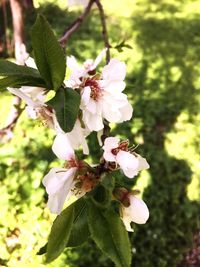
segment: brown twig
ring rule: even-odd
[[[21,103],[21,99],[17,97],[14,97],[12,105],[12,109],[10,111],[8,119],[7,124],[4,128],[0,129],[0,141],[9,141],[12,137],[14,128],[17,122],[20,117],[21,114],[24,109],[25,108],[20,108]]]
[[[102,34],[105,46],[107,48],[106,55],[106,63],[108,64],[110,60],[110,46],[109,41],[107,28],[106,24],[106,20],[104,11],[103,6],[100,1],[101,0],[95,0],[95,2],[98,8],[101,21],[102,27]]]
[[[101,0],[90,0],[83,13],[66,29],[63,35],[59,40],[60,43],[64,46],[65,46],[67,42],[70,37],[81,25],[89,13],[93,4],[96,3],[97,8],[98,8],[101,21],[102,29],[102,34],[104,42],[105,47],[107,48],[106,53],[106,63],[108,64],[110,60],[110,46],[109,41],[105,15],[103,7],[100,1]],[[104,140],[109,136],[110,130],[109,124],[105,119],[104,122],[104,127],[103,134],[101,137],[102,142],[104,143]]]
[[[110,47],[111,47],[109,43],[108,33],[106,24],[106,20],[104,11],[103,6],[100,1],[101,0],[95,0],[95,2],[98,8],[101,21],[102,29],[102,34],[104,42],[105,47],[107,48],[106,53],[106,63],[108,64],[110,60]],[[105,140],[109,135],[110,133],[110,128],[109,124],[107,120],[104,120],[104,124],[103,135],[102,133],[101,140],[103,144]]]
[[[70,26],[65,30],[63,35],[62,36],[59,40],[59,42],[63,45],[61,46],[65,46],[67,42],[70,37],[81,25],[89,13],[93,4],[94,4],[95,0],[90,0],[84,11]]]
[[[14,33],[15,53],[16,62],[21,65],[24,65],[25,59],[27,55],[26,50],[26,48],[24,42],[24,28],[23,13],[23,9],[22,4],[20,1],[16,0],[10,0],[10,4],[12,15],[13,29]],[[8,118],[7,124],[4,128],[0,129],[0,140],[9,141],[12,137],[12,133],[17,122],[23,110],[23,109],[20,108],[21,103],[21,99],[19,97],[15,96],[13,100],[12,107],[10,110]]]

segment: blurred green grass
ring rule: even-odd
[[[184,206],[181,214],[177,213],[176,221],[181,220],[182,214],[190,220],[193,215],[193,202],[200,201],[200,117],[199,113],[200,63],[200,36],[199,32],[200,22],[200,1],[156,0],[152,1],[144,0],[137,1],[127,0],[103,1],[107,17],[108,27],[110,35],[110,43],[114,46],[124,39],[133,49],[126,49],[121,53],[111,48],[112,55],[126,62],[127,66],[127,92],[134,107],[134,116],[130,123],[126,123],[112,128],[113,132],[135,143],[140,143],[139,152],[149,160],[151,168],[148,172],[144,172],[136,181],[135,187],[144,192],[144,197],[152,212],[150,222],[145,226],[136,227],[134,245],[137,251],[135,258],[138,267],[175,266],[171,263],[187,244],[181,241],[174,245],[165,242],[161,244],[156,237],[159,231],[165,229],[161,234],[167,240],[169,230],[179,238],[179,232],[183,232],[182,223],[173,231],[166,228],[165,222],[171,215],[163,203],[180,199],[182,195],[187,201],[188,209]],[[44,266],[41,256],[34,256],[39,248],[45,243],[53,218],[45,208],[46,196],[41,182],[44,175],[52,165],[58,164],[51,150],[53,134],[36,121],[30,121],[24,112],[15,130],[13,140],[6,144],[1,144],[0,151],[0,203],[1,207],[0,220],[0,266],[17,266],[21,267]],[[81,62],[88,58],[95,58],[103,47],[100,22],[95,9],[90,17],[72,37],[67,46],[67,54],[74,54]],[[53,1],[37,0],[36,2],[39,11],[45,14],[58,37],[62,34],[67,25],[74,20],[81,10],[75,8],[67,10],[66,1]],[[48,266],[65,266],[70,261],[70,267],[84,266],[84,260],[83,255],[79,263],[79,252],[70,249],[67,254],[63,254],[58,260]],[[5,124],[12,97],[7,93],[2,93],[0,100],[1,125]],[[30,39],[28,33],[35,16],[27,16],[26,24],[28,48],[31,52]],[[150,240],[155,239],[155,243],[149,248],[145,243],[145,239]],[[112,266],[100,257],[99,266]],[[91,145],[91,152],[94,156],[98,155],[96,146]],[[162,255],[163,251],[168,245],[171,255]],[[143,250],[139,247],[141,236],[143,236]],[[176,206],[169,211],[176,213]],[[161,220],[158,213],[166,217]],[[144,257],[145,249],[150,251]],[[187,218],[183,227],[187,228]],[[193,227],[184,231],[194,231]],[[163,202],[156,207],[161,198]],[[154,231],[157,223],[158,232]],[[93,138],[89,143],[94,144]],[[181,188],[177,185],[182,182]],[[180,206],[181,200],[176,203]],[[146,231],[147,235],[140,232]],[[174,246],[178,247],[176,252]]]

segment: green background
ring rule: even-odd
[[[111,55],[125,61],[127,65],[126,91],[134,108],[133,118],[130,122],[112,126],[112,135],[118,134],[122,138],[129,138],[130,142],[139,145],[137,152],[146,157],[151,167],[136,178],[134,188],[140,189],[150,210],[150,218],[146,225],[134,225],[135,232],[130,235],[133,247],[133,267],[176,267],[182,259],[183,254],[191,245],[191,238],[200,226],[199,214],[200,186],[200,94],[200,1],[172,0],[123,0],[103,0],[103,4],[106,12],[110,43],[113,47],[124,41],[133,48],[124,48],[121,53],[115,49],[111,49]],[[47,196],[41,182],[44,175],[52,167],[60,164],[51,151],[53,133],[37,121],[30,120],[24,111],[15,129],[13,140],[0,146],[0,266],[21,267],[44,266],[43,256],[36,256],[37,251],[46,241],[54,217],[45,207]],[[76,56],[80,63],[89,58],[95,58],[103,47],[100,21],[98,17],[98,11],[94,9],[91,15],[78,31],[74,33],[67,46],[67,54]],[[88,266],[107,267],[114,266],[97,249],[93,243],[90,241],[79,249],[69,249],[58,259],[48,266],[58,266],[81,267]],[[42,12],[47,18],[59,38],[68,24],[75,19],[82,9],[73,8],[67,9],[66,1],[41,1],[35,1],[36,11]],[[2,92],[0,99],[0,126],[4,126],[11,106],[12,98],[8,92]],[[25,18],[27,47],[31,53],[30,37],[28,33],[35,19],[35,14],[27,14]],[[91,153],[96,161],[100,155],[94,133],[89,141]]]

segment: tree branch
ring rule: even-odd
[[[25,108],[20,108],[21,103],[21,99],[17,97],[14,97],[11,110],[10,111],[8,119],[7,124],[4,128],[0,129],[0,141],[7,141],[11,139],[13,135],[13,131],[16,124],[21,114],[24,109]]]
[[[101,0],[95,0],[95,2],[98,8],[101,21],[102,27],[102,34],[105,46],[107,48],[106,55],[106,63],[108,64],[110,60],[110,46],[108,37],[108,33],[106,24],[106,20],[104,11],[103,6],[100,1]]]
[[[13,26],[14,36],[15,50],[15,54],[16,62],[21,65],[24,65],[25,60],[27,57],[26,47],[24,43],[24,26],[23,13],[23,9],[22,4],[20,0],[10,0],[10,5],[11,9]],[[3,139],[7,141],[11,139],[12,137],[12,132],[23,110],[23,109],[20,108],[21,103],[21,99],[19,97],[15,96],[13,100],[12,107],[10,110],[7,124],[4,128],[0,129],[0,140],[2,141]]]
[[[102,27],[102,35],[104,42],[105,47],[107,48],[106,53],[106,63],[108,64],[110,60],[110,47],[111,47],[109,43],[108,33],[107,28],[105,15],[104,11],[103,6],[100,1],[101,0],[95,0],[95,2],[98,8],[101,21]],[[105,138],[106,139],[110,134],[110,129],[109,122],[106,120],[104,120],[104,126],[103,133],[101,137],[101,140],[104,145]]]
[[[59,42],[63,45],[61,46],[65,46],[67,42],[70,37],[81,25],[89,13],[93,4],[94,4],[95,0],[90,0],[83,13],[64,31],[64,33],[59,40]]]

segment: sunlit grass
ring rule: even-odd
[[[166,146],[168,153],[178,159],[182,159],[186,161],[189,165],[192,171],[191,182],[188,187],[188,197],[192,200],[200,200],[200,146],[198,142],[200,139],[200,117],[198,114],[195,119],[195,123],[188,121],[188,113],[182,113],[179,117],[175,125],[174,131],[168,134],[166,141]]]

